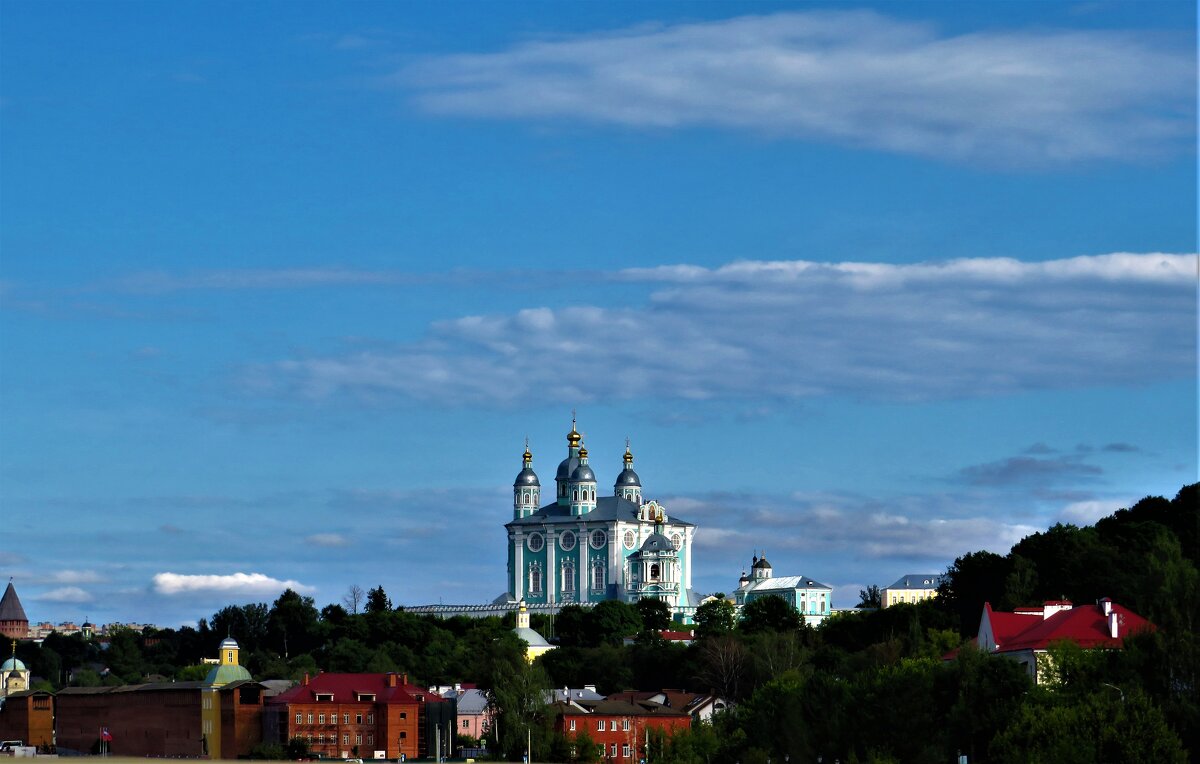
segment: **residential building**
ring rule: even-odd
[[[804,576],[773,577],[773,567],[764,556],[753,555],[750,576],[743,571],[734,594],[734,603],[739,609],[759,598],[769,596],[780,597],[799,612],[808,625],[816,626],[831,614],[833,607],[831,587]]]
[[[450,755],[457,727],[455,710],[456,702],[409,682],[406,674],[386,673],[321,673],[313,677],[306,676],[303,683],[267,700],[263,738],[280,744],[297,737],[307,740],[314,754],[326,758],[432,758],[441,746],[442,755]]]
[[[456,688],[441,693],[444,698],[456,700],[457,704],[457,718],[455,730],[456,734],[479,740],[484,739],[492,727],[492,713],[487,695],[484,691],[474,688]]]
[[[940,574],[925,573],[927,574],[908,574],[903,576],[894,583],[882,590],[880,607],[884,608],[901,603],[908,603],[913,604],[936,596],[938,588],[944,577]]]
[[[589,455],[573,419],[566,458],[557,466],[555,500],[542,506],[540,481],[532,466],[532,454],[526,446],[522,468],[514,483],[513,519],[508,524],[508,600],[538,605],[584,604],[615,599],[632,603],[645,596],[666,601],[678,619],[690,624],[697,602],[692,587],[692,547],[695,525],[669,516],[663,505],[644,499],[640,477],[633,467],[633,455],[627,444],[623,468],[615,480],[612,496],[597,496],[597,478],[589,461]]]
[[[7,639],[23,640],[29,638],[29,623],[28,619],[13,585],[10,580],[0,600],[0,635]]]
[[[608,700],[621,700],[632,703],[648,702],[688,713],[695,722],[706,722],[711,720],[713,714],[732,708],[732,701],[709,693],[697,693],[679,689],[665,689],[656,691],[630,691],[617,693],[608,696]]]
[[[654,702],[615,700],[610,698],[591,702],[556,702],[551,705],[556,731],[571,739],[577,739],[583,731],[595,746],[602,760],[621,763],[638,762],[644,755],[649,731],[657,730],[669,737],[679,730],[690,728],[693,718],[688,712]]]
[[[1125,638],[1135,633],[1156,629],[1153,624],[1141,616],[1104,597],[1094,605],[1074,606],[1070,601],[1046,601],[1041,607],[1021,608],[1011,613],[995,611],[985,602],[976,641],[980,649],[1019,661],[1036,683],[1046,682],[1051,673],[1048,650],[1055,643],[1070,641],[1085,649],[1121,649]]]

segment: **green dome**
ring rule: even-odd
[[[222,686],[237,681],[248,680],[252,681],[252,677],[246,668],[239,665],[226,664],[213,667],[207,676],[205,683],[209,685]]]
[[[27,670],[27,669],[24,663],[14,657],[10,657],[1,664],[0,665],[0,671],[6,672],[15,670],[23,672]]]

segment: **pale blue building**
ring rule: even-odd
[[[513,520],[505,525],[508,537],[508,596],[511,601],[527,601],[531,606],[594,603],[615,598],[632,604],[644,596],[667,601],[677,618],[689,624],[697,602],[692,589],[692,547],[695,525],[670,516],[660,503],[644,500],[640,478],[633,468],[633,455],[627,444],[622,468],[614,483],[612,496],[597,496],[597,479],[573,420],[566,458],[557,466],[554,501],[542,505],[540,481],[532,465],[532,454],[527,446],[523,456],[523,466],[514,483]]]
[[[808,625],[815,626],[821,623],[833,610],[831,587],[804,576],[773,577],[772,567],[765,557],[754,555],[750,575],[743,572],[734,595],[735,605],[740,608],[761,597],[770,596],[780,597],[800,613]]]

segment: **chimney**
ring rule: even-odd
[[[462,687],[461,683],[455,683],[453,688],[456,693],[462,693]]]
[[[393,672],[388,672],[386,675],[386,686],[393,688],[397,686],[397,675]]]
[[[1108,612],[1108,626],[1109,636],[1114,639],[1119,638],[1119,633],[1118,614],[1114,612]]]
[[[401,673],[401,684],[405,686],[406,686],[410,683],[408,681],[408,677],[407,673],[403,673],[402,675]]]
[[[305,672],[303,678],[303,685],[307,687],[310,683],[310,674],[307,672]]]
[[[1112,613],[1112,600],[1106,597],[1099,600],[1098,604],[1103,614],[1107,617]]]

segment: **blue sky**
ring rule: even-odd
[[[1197,477],[1196,17],[1194,3],[404,3],[2,3],[0,9],[0,511],[6,538],[0,572],[13,578],[33,620],[193,622],[229,602],[270,601],[287,583],[331,603],[351,585],[384,586],[398,604],[487,602],[504,589],[504,524],[525,436],[545,484],[552,478],[575,407],[601,483],[614,480],[628,436],[648,495],[697,525],[696,589],[730,591],[755,550],[765,550],[779,574],[804,574],[836,586],[835,605],[852,606],[860,587],[946,566],[959,553],[1008,545],[1056,521],[1087,523],[1146,494],[1170,494]]]

